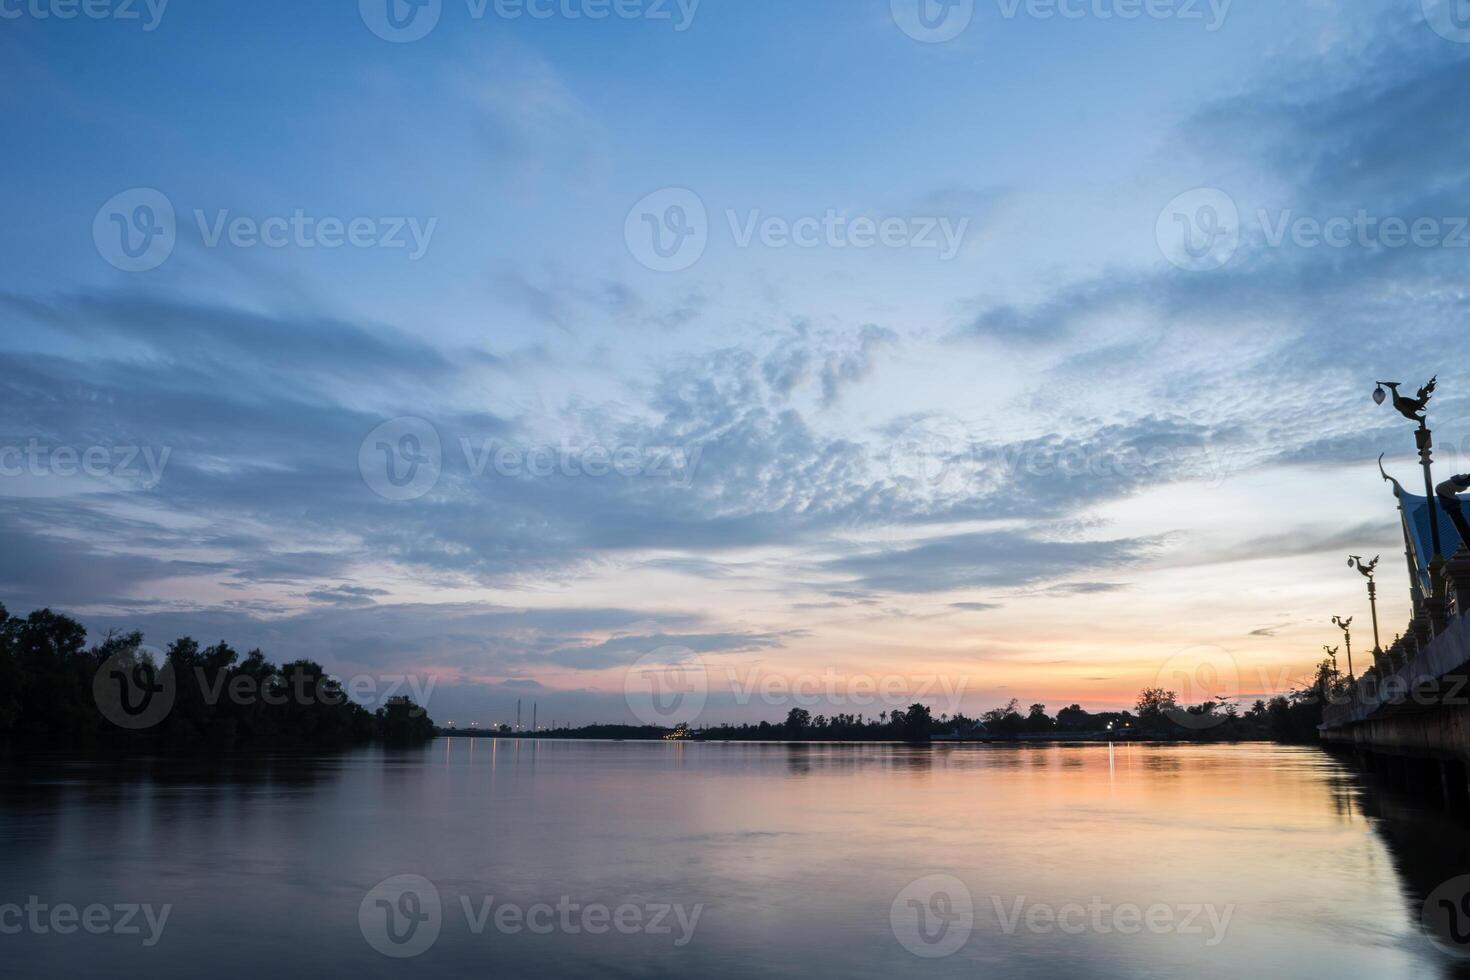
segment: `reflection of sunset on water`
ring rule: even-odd
[[[188,768],[160,767],[154,789],[125,784],[120,798],[99,797],[85,768],[76,784],[48,790],[58,817],[9,809],[15,842],[0,879],[46,889],[99,874],[126,859],[135,889],[174,893],[161,853],[197,868],[191,888],[209,891],[212,906],[178,911],[195,925],[175,938],[185,952],[216,934],[210,923],[248,919],[355,963],[360,943],[332,938],[331,897],[406,867],[436,883],[448,907],[480,887],[524,903],[565,893],[612,899],[625,893],[707,905],[697,939],[669,962],[697,973],[734,954],[777,968],[796,944],[842,975],[885,976],[913,965],[888,928],[893,897],[924,874],[957,877],[974,899],[973,935],[944,962],[947,976],[995,969],[1007,976],[1135,977],[1150,970],[1205,977],[1305,975],[1401,976],[1433,969],[1445,960],[1417,931],[1418,905],[1451,865],[1419,855],[1444,817],[1399,796],[1370,792],[1334,759],[1316,750],[1256,745],[1190,747],[1131,744],[1052,747],[492,742],[450,738],[425,750],[399,754],[359,753],[339,761],[267,771],[207,794],[190,788]],[[267,852],[283,867],[324,864],[340,869],[319,903],[292,903],[285,883],[243,878],[252,859]],[[447,925],[432,954],[451,964],[478,962],[479,947]],[[506,964],[529,964],[540,950],[525,937],[497,937]],[[629,947],[635,961],[656,970],[666,952],[645,945]],[[1133,908],[1157,920],[1131,933]],[[307,804],[317,816],[304,825],[291,815]],[[1088,929],[1074,936],[1061,928],[1086,920]],[[136,801],[158,796],[147,818]]]

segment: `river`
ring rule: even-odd
[[[259,760],[207,767],[171,761],[6,760],[0,770],[0,976],[146,978],[713,976],[1224,978],[1455,976],[1461,962],[1426,938],[1420,912],[1429,891],[1466,868],[1463,823],[1369,783],[1337,758],[1313,748],[1237,745],[934,746],[543,742],[459,738],[408,751],[365,750],[330,758]]]

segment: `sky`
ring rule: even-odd
[[[1463,94],[1470,81],[1470,21],[1438,0],[1051,0],[473,0],[285,2],[0,0],[6,219],[0,236],[0,600],[13,614],[47,606],[77,616],[94,635],[139,628],[160,649],[179,635],[323,663],[370,701],[404,684],[444,723],[513,721],[517,699],[560,722],[632,721],[647,713],[631,692],[675,675],[701,724],[881,710],[916,700],[971,715],[1008,701],[1119,709],[1156,684],[1191,698],[1280,694],[1305,678],[1351,614],[1359,659],[1372,647],[1366,591],[1345,556],[1379,554],[1385,644],[1409,618],[1401,534],[1375,460],[1418,487],[1410,425],[1370,399],[1375,381],[1441,382],[1431,412],[1444,476],[1470,469],[1469,379],[1447,352],[1464,337],[1470,204]]]

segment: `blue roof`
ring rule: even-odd
[[[1399,497],[1411,535],[1413,547],[1423,586],[1428,593],[1433,591],[1428,568],[1434,553],[1431,544],[1429,505],[1426,498],[1403,492]],[[1443,507],[1436,501],[1435,505],[1438,515],[1440,547],[1440,553],[1447,558],[1455,554],[1461,543],[1459,534]]]

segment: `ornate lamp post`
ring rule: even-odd
[[[1378,664],[1383,654],[1381,645],[1376,607],[1376,586],[1375,575],[1381,556],[1377,556],[1369,563],[1365,565],[1363,559],[1359,556],[1349,556],[1348,563],[1350,568],[1354,568],[1366,578],[1374,631],[1374,663]]]
[[[1353,621],[1352,616],[1344,620],[1340,617],[1334,617],[1332,622],[1343,631],[1345,636],[1346,650],[1348,662],[1349,676],[1351,682],[1356,685],[1356,679],[1352,663],[1351,646],[1351,637],[1350,628]]]
[[[1416,398],[1411,399],[1399,393],[1402,382],[1379,382],[1373,396],[1376,403],[1381,406],[1388,398],[1385,388],[1391,390],[1394,407],[1406,418],[1417,423],[1416,441],[1424,473],[1426,498],[1428,502],[1432,547],[1432,564],[1436,566],[1443,563],[1439,534],[1438,508],[1435,504],[1436,496],[1432,473],[1432,432],[1427,425],[1427,406],[1437,387],[1437,375],[1418,391]]]
[[[1337,664],[1337,655],[1339,648],[1335,647],[1331,647],[1324,644],[1322,648],[1331,662],[1334,676],[1341,678],[1340,671]]]
[[[1373,397],[1380,406],[1387,398],[1385,387],[1392,392],[1394,406],[1405,418],[1418,423],[1416,441],[1424,473],[1426,502],[1429,518],[1432,557],[1429,564],[1431,590],[1424,603],[1429,622],[1424,633],[1420,634],[1421,640],[1427,641],[1442,632],[1447,626],[1447,593],[1442,573],[1446,558],[1442,555],[1439,528],[1439,507],[1432,474],[1432,433],[1427,424],[1427,406],[1437,387],[1437,376],[1418,390],[1417,396],[1412,399],[1399,393],[1399,382],[1379,382]]]

